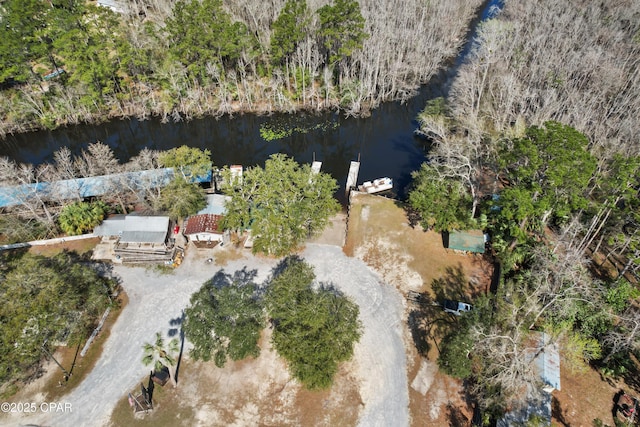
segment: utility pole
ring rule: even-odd
[[[48,340],[49,339],[45,339],[42,346],[43,351],[58,365],[63,372],[65,381],[69,381],[68,380],[71,375],[53,356],[46,348],[46,344]]]

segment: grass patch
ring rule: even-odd
[[[2,391],[0,394],[0,399],[7,400],[8,400],[17,393],[19,389],[16,383],[10,383],[10,384],[6,384],[2,386]]]
[[[79,254],[83,254],[91,252],[100,241],[101,237],[82,239],[47,245],[29,246],[29,253],[34,254],[41,255],[49,257],[57,254],[65,250],[71,252],[75,252]]]
[[[236,260],[242,259],[243,257],[241,250],[233,248],[227,248],[223,250],[219,250],[214,253],[214,260],[216,265],[221,266],[225,266],[228,262]]]
[[[175,274],[175,269],[176,268],[171,265],[161,264],[156,264],[154,265],[146,267],[148,271],[152,271],[158,274],[163,275],[171,275]]]

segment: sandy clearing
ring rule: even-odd
[[[315,267],[318,281],[332,282],[359,305],[364,331],[359,343],[355,346],[355,361],[360,382],[360,395],[365,404],[358,425],[367,426],[403,426],[409,424],[408,406],[408,390],[406,372],[406,358],[402,336],[403,307],[400,295],[394,288],[383,283],[377,274],[357,259],[345,257],[340,248],[326,246],[312,245],[303,254]]]
[[[129,297],[129,302],[113,327],[102,356],[86,379],[63,400],[72,405],[72,412],[39,414],[29,417],[9,419],[23,424],[30,423],[51,426],[100,426],[108,424],[110,415],[117,402],[131,390],[149,371],[141,362],[143,342],[152,340],[155,331],[166,333],[177,327],[170,322],[181,317],[182,309],[188,305],[190,295],[222,267],[206,263],[194,253],[189,253],[176,273],[163,275],[149,269],[118,266],[114,270],[122,279],[122,285]],[[380,277],[360,260],[346,257],[339,247],[311,243],[301,255],[315,268],[318,281],[332,283],[358,304],[364,329],[362,338],[355,348],[355,358],[350,362],[364,406],[360,414],[359,424],[363,426],[409,426],[408,389],[406,373],[406,356],[402,338],[403,318],[402,298],[394,288],[381,281]],[[244,258],[230,261],[222,269],[229,274],[244,268],[256,271],[255,283],[262,283],[268,278],[277,261],[248,255]],[[247,402],[235,419],[235,425],[253,425],[258,416],[256,407]],[[216,417],[215,409],[208,413],[204,406],[198,410],[197,419],[204,423]]]

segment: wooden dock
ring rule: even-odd
[[[360,164],[359,160],[358,162],[351,161],[349,170],[346,183],[346,185],[345,190],[348,194],[351,189],[355,187],[357,182]]]

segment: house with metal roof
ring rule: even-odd
[[[165,245],[169,229],[169,216],[150,216],[128,215],[118,215],[105,220],[99,226],[94,229],[94,235],[105,237],[117,237],[121,243]]]
[[[175,254],[175,242],[168,238],[170,222],[169,216],[162,216],[117,215],[104,221],[94,229],[94,235],[103,237],[104,240],[113,242],[114,261],[126,263],[139,262],[170,262]]]
[[[202,214],[191,216],[185,221],[184,234],[190,241],[195,242],[217,243],[223,240],[224,229],[222,229],[221,222],[224,216],[213,214]]]
[[[448,237],[448,248],[459,251],[477,253],[484,253],[486,240],[485,234],[480,230],[467,230],[463,231],[450,231]]]
[[[216,244],[224,240],[225,233],[221,226],[221,222],[226,212],[226,203],[231,200],[231,197],[219,194],[210,194],[206,196],[207,202],[207,206],[196,214],[187,218],[184,225],[183,234],[192,242],[203,242],[209,245]]]
[[[526,399],[520,406],[512,408],[497,423],[497,427],[508,427],[518,425],[527,425],[534,417],[550,425],[552,414],[552,392],[560,389],[560,358],[557,344],[551,341],[550,336],[543,332],[532,332],[533,339],[532,346],[526,351],[527,359],[531,362],[530,366],[534,369],[540,380],[540,386],[532,384],[528,387]]]

